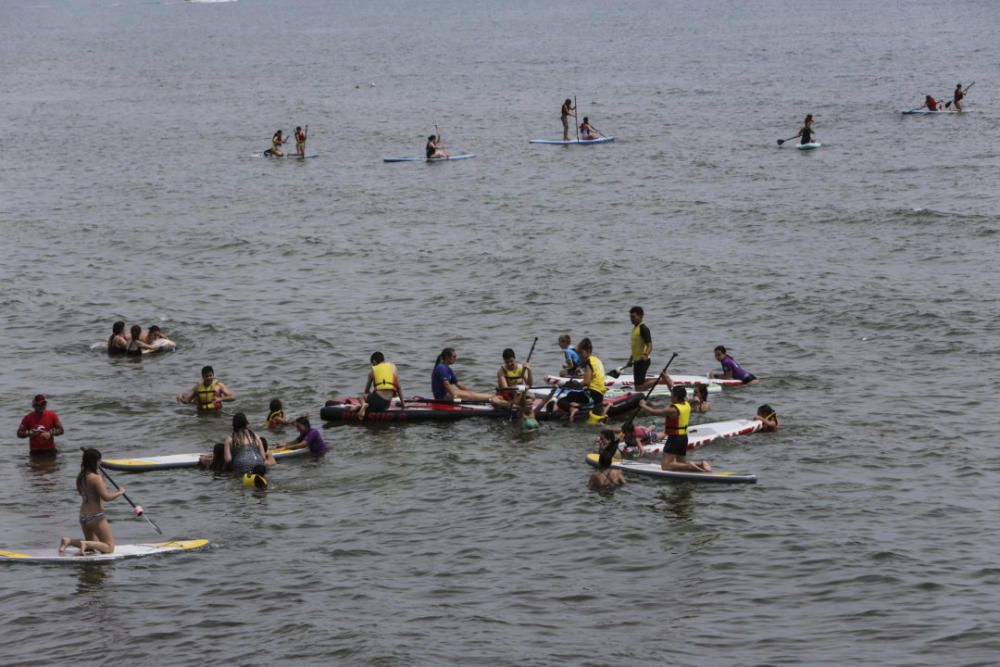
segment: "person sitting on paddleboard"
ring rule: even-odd
[[[427,159],[438,158],[445,158],[450,157],[448,153],[444,152],[444,146],[440,131],[436,128],[436,134],[429,136],[425,147]]]
[[[612,464],[619,448],[614,431],[607,429],[601,431],[598,439],[599,451],[598,468],[591,476],[588,482],[588,486],[593,489],[601,489],[624,485],[626,481],[621,471],[613,468]]]
[[[725,346],[719,345],[714,350],[714,357],[722,364],[722,373],[712,373],[708,376],[712,378],[729,379],[736,379],[742,381],[743,384],[757,384],[759,381],[755,376],[739,366],[727,352]]]
[[[564,361],[563,366],[560,371],[560,376],[574,378],[579,377],[582,373],[582,361],[576,350],[571,344],[571,337],[567,334],[561,334],[558,339],[558,343],[564,355]]]
[[[468,390],[458,379],[451,367],[457,359],[457,354],[454,348],[448,347],[442,350],[441,354],[437,357],[432,375],[432,390],[434,398],[438,400],[474,400],[487,401],[496,406],[500,405],[500,399],[495,395]]]
[[[296,149],[296,155],[304,158],[305,152],[305,145],[307,138],[306,132],[299,125],[295,129],[294,134]]]
[[[762,422],[763,426],[762,431],[767,432],[775,432],[779,430],[780,426],[779,419],[773,408],[769,404],[765,404],[758,407],[754,420]]]
[[[232,420],[232,432],[225,440],[223,444],[223,456],[226,464],[231,466],[233,471],[239,474],[244,474],[253,471],[261,465],[274,463],[273,456],[266,452],[263,440],[249,428],[247,417],[244,413],[235,413]]]
[[[563,141],[569,141],[569,122],[568,118],[572,115],[576,119],[576,112],[571,99],[567,98],[561,108],[561,120],[563,127]]]
[[[588,117],[584,117],[583,121],[579,127],[580,135],[581,140],[593,140],[600,137],[600,133],[590,125]]]
[[[115,544],[113,534],[105,513],[103,503],[119,498],[125,494],[124,486],[113,492],[109,492],[99,471],[101,454],[97,449],[89,448],[83,452],[80,472],[76,480],[76,489],[82,498],[79,513],[79,522],[84,536],[83,539],[61,538],[58,551],[61,555],[70,546],[78,548],[81,556],[86,555],[91,550],[107,554],[114,552]]]
[[[213,411],[222,409],[222,402],[235,401],[235,395],[227,386],[215,378],[213,367],[206,366],[201,369],[202,383],[198,384],[187,394],[181,393],[175,398],[178,402],[186,404],[196,403],[199,411]]]
[[[531,370],[527,363],[518,363],[514,350],[510,348],[505,348],[502,353],[503,362],[497,373],[497,380],[498,392],[505,401],[512,401],[516,399],[518,394],[517,387],[532,387],[533,379]]]
[[[672,389],[671,398],[671,405],[661,409],[651,407],[643,399],[639,406],[651,414],[665,417],[664,432],[667,437],[661,462],[661,469],[666,470],[701,472],[711,472],[711,467],[707,461],[688,461],[686,457],[688,448],[688,427],[691,411],[691,407],[686,399],[687,393],[685,387],[677,386]]]
[[[703,413],[709,412],[710,408],[708,386],[703,384],[696,384],[693,389],[693,394],[689,401],[692,407],[692,412]]]
[[[800,141],[800,145],[804,145],[813,143],[813,124],[814,122],[812,114],[808,114],[805,118],[803,127],[799,131],[796,137],[801,137]]]
[[[926,108],[931,111],[940,111],[942,106],[940,102],[936,101],[934,97],[930,95],[925,95],[925,103],[916,109],[921,109]]]
[[[961,83],[958,83],[953,94],[953,104],[956,112],[964,111],[962,107],[961,102],[965,95]]]
[[[288,141],[283,138],[283,131],[279,128],[272,136],[272,147],[264,152],[265,156],[283,157],[284,154],[280,147]]]
[[[113,329],[112,333],[108,339],[107,349],[108,354],[114,356],[121,356],[125,354],[127,350],[129,341],[125,333],[125,322],[118,321],[113,324]]]
[[[370,357],[371,369],[367,378],[365,387],[360,400],[360,406],[358,412],[359,419],[363,419],[368,409],[380,412],[389,410],[393,396],[398,396],[400,409],[404,409],[404,398],[398,378],[398,371],[395,365],[385,360],[384,356],[380,351],[376,351]]]
[[[304,416],[300,416],[294,422],[299,435],[294,441],[284,443],[280,446],[284,448],[293,448],[308,447],[311,453],[315,455],[320,455],[326,452],[328,448],[319,431],[311,426],[308,418]]]
[[[621,449],[623,453],[628,456],[640,456],[644,454],[644,446],[649,445],[659,440],[662,436],[653,429],[635,425],[631,420],[622,425],[620,436],[622,441]]]
[[[583,369],[583,375],[580,381],[583,389],[575,391],[571,391],[558,400],[558,407],[568,413],[568,421],[572,422],[575,415],[582,406],[592,405],[588,423],[596,424],[606,419],[605,410],[603,403],[604,395],[607,389],[604,366],[600,359],[593,353],[590,338],[583,338],[578,345],[578,352],[581,358],[581,365]]]

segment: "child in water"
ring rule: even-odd
[[[293,424],[294,420],[287,419],[284,414],[281,399],[272,399],[269,405],[269,409],[265,421],[265,427],[269,430],[275,431],[279,430],[285,426]]]
[[[659,440],[662,436],[654,430],[652,426],[648,427],[636,426],[632,421],[624,423],[621,429],[622,447],[623,454],[630,456],[642,456],[644,453],[644,446],[649,445]]]
[[[693,395],[689,400],[693,412],[698,413],[706,413],[710,410],[709,394],[707,385],[701,384],[697,384],[694,388]]]
[[[765,404],[758,407],[754,420],[763,422],[762,432],[775,432],[779,430],[780,426],[779,419],[774,409],[769,404]]]
[[[598,468],[591,476],[588,482],[588,486],[593,489],[604,489],[622,485],[627,482],[620,471],[612,467],[613,460],[618,451],[619,445],[615,432],[609,429],[603,429],[600,434],[598,440],[600,450]]]

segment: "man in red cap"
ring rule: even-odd
[[[34,410],[24,417],[17,432],[17,438],[29,438],[30,455],[55,455],[56,451],[54,436],[61,435],[65,432],[56,412],[46,410],[47,402],[44,395],[38,394],[34,398],[32,405]]]

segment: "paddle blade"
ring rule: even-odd
[[[782,139],[780,139],[776,141],[778,146],[784,145],[782,144],[787,140]]]

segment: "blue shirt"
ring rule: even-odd
[[[444,380],[456,387],[459,381],[451,368],[442,362],[436,365],[432,374],[432,378],[431,382],[433,395],[435,399],[446,399],[450,397],[444,386]]]
[[[568,369],[571,373],[577,373],[580,369],[582,362],[581,358],[573,347],[567,347],[564,352],[567,363],[569,364]]]

